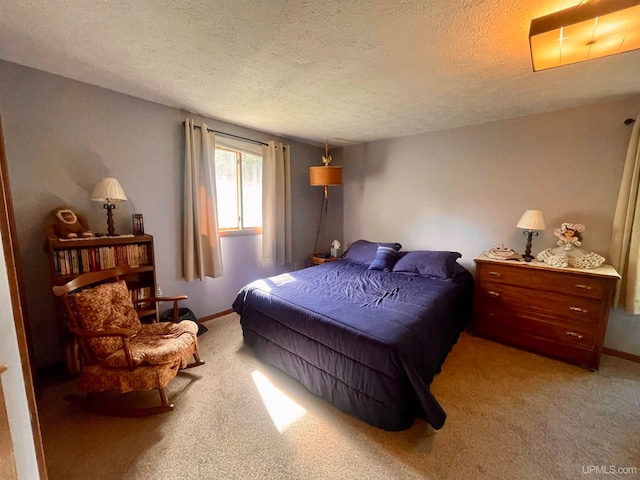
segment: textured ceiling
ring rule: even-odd
[[[529,20],[576,4],[579,0],[359,0],[190,0],[39,0],[0,0],[0,55],[2,59],[251,128],[315,143],[327,140],[334,145],[378,140],[560,109],[640,93],[640,50],[594,61],[533,73],[528,50]]]

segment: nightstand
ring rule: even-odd
[[[476,264],[473,315],[471,329],[476,335],[519,347],[593,370],[598,370],[615,285],[620,276],[613,267],[606,265],[593,269],[557,268],[538,261],[527,262],[496,260],[481,255],[474,260]]]
[[[309,255],[309,266],[321,265],[322,264],[335,261],[339,259],[338,257],[325,257],[327,258],[320,257],[313,253]]]

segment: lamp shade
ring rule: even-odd
[[[97,202],[109,203],[122,202],[127,201],[127,198],[122,188],[117,179],[109,177],[105,177],[97,184],[90,199]]]
[[[545,220],[543,214],[540,210],[527,210],[522,216],[517,224],[517,228],[528,230],[545,230],[546,228]]]
[[[310,167],[310,186],[337,186],[342,185],[342,167],[325,165],[326,166],[318,166]]]
[[[529,35],[533,70],[536,71],[584,61],[624,52],[640,48],[640,0],[593,0],[582,2],[575,6],[532,20]]]

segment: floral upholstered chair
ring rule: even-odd
[[[80,275],[65,285],[53,287],[53,293],[62,300],[69,322],[71,331],[78,341],[82,353],[83,365],[80,377],[80,388],[87,396],[83,401],[91,401],[92,394],[99,392],[115,392],[124,393],[136,390],[159,389],[161,405],[152,408],[105,411],[103,413],[127,416],[141,416],[170,411],[174,406],[168,402],[165,387],[176,375],[178,370],[204,364],[199,358],[197,337],[198,325],[190,320],[177,322],[178,302],[187,296],[146,298],[144,302],[173,301],[174,322],[141,323],[138,317],[126,283],[119,277],[129,272],[129,266],[122,266],[114,269]],[[73,396],[68,396],[68,400],[78,400]],[[192,356],[194,361],[188,364]]]

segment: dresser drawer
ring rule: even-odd
[[[598,299],[603,299],[606,290],[607,279],[578,274],[569,274],[565,272],[546,269],[527,268],[516,265],[484,264],[478,264],[476,272],[476,278],[480,283],[488,281],[521,286],[533,289],[538,289]]]
[[[602,302],[591,298],[562,294],[544,290],[538,290],[517,286],[498,283],[493,281],[481,283],[476,287],[475,301],[478,309],[489,309],[509,315],[523,315],[544,320],[551,318],[563,321],[568,324],[583,324],[598,325],[602,318],[604,306]]]
[[[506,344],[526,349],[536,353],[540,353],[555,358],[562,360],[590,369],[597,369],[599,365],[599,361],[600,355],[597,349],[588,347],[584,348],[579,344],[569,344],[532,333],[526,332],[520,329],[494,322],[483,322],[483,326],[481,336],[493,339]]]
[[[509,343],[520,344],[519,339],[525,337],[534,337],[552,342],[556,344],[565,345],[592,351],[595,347],[597,335],[597,325],[577,324],[566,323],[552,318],[544,319],[516,313],[509,314],[499,311],[489,309],[481,311],[476,321],[476,334],[483,336],[490,336]]]

